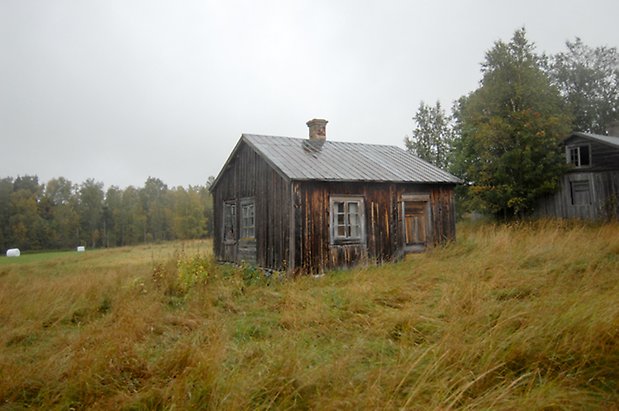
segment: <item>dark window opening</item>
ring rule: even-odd
[[[578,146],[572,146],[567,148],[568,152],[568,157],[567,155],[568,162],[576,167],[586,167],[590,166],[590,145],[580,145]]]

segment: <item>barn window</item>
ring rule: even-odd
[[[337,196],[339,197],[331,197],[330,202],[330,217],[331,239],[331,244],[358,243],[365,242],[364,199],[360,197]]]
[[[572,201],[572,205],[587,205],[591,204],[591,195],[590,184],[588,180],[575,180],[570,182],[571,190]]]
[[[241,238],[247,239],[251,239],[255,238],[255,203],[253,199],[247,199],[241,201]]]
[[[236,225],[236,204],[233,202],[224,202],[224,216],[223,220],[224,224],[223,230],[224,236],[224,241],[235,241]]]
[[[567,162],[577,167],[587,167],[591,165],[590,156],[590,147],[587,143],[583,145],[571,146],[567,146]]]

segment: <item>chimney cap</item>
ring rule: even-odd
[[[309,140],[326,140],[326,125],[328,121],[324,119],[317,119],[316,118],[309,120],[306,124],[309,128]]]
[[[328,122],[327,120],[323,119],[313,118],[315,119],[310,120],[306,123],[309,127],[310,126],[316,123],[317,124],[327,124]]]

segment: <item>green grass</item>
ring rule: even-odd
[[[0,409],[189,409],[618,409],[619,401],[619,225],[590,226],[549,221],[538,224],[458,226],[458,242],[423,254],[412,255],[398,263],[333,272],[320,278],[304,277],[288,280],[260,277],[253,268],[214,264],[208,243],[178,243],[120,249],[54,254],[25,262],[0,262]]]
[[[129,247],[120,247],[108,249],[87,249],[85,252],[79,253],[74,250],[68,251],[36,252],[22,252],[20,257],[12,257],[0,256],[0,266],[5,266],[9,267],[22,264],[36,263],[44,261],[51,260],[66,263],[77,263],[85,261],[96,264],[100,263],[107,264],[111,261],[121,264],[151,262],[156,259],[159,260],[171,257],[175,251],[187,251],[191,253],[209,253],[211,246],[209,241],[189,241],[187,242],[163,243]]]
[[[10,257],[0,256],[0,266],[9,266],[19,264],[25,264],[35,262],[39,262],[51,259],[65,259],[72,254],[76,254],[75,252],[63,251],[59,251],[55,252],[51,252],[33,253],[26,254],[22,253],[20,257]]]

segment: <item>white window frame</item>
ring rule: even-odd
[[[578,144],[576,145],[571,145],[566,147],[566,157],[567,163],[572,165],[577,168],[585,168],[591,166],[591,144]],[[588,153],[587,164],[583,165],[582,162],[583,157],[581,153],[581,148],[587,147]]]
[[[240,200],[240,239],[247,240],[251,239],[255,239],[255,202],[254,198],[245,198]]]
[[[364,199],[362,196],[346,195],[336,195],[330,197],[330,245],[360,244],[365,244],[366,240],[365,213]],[[355,225],[351,218],[353,215],[357,221]],[[338,206],[342,205],[341,212]],[[356,213],[353,212],[356,208]]]

